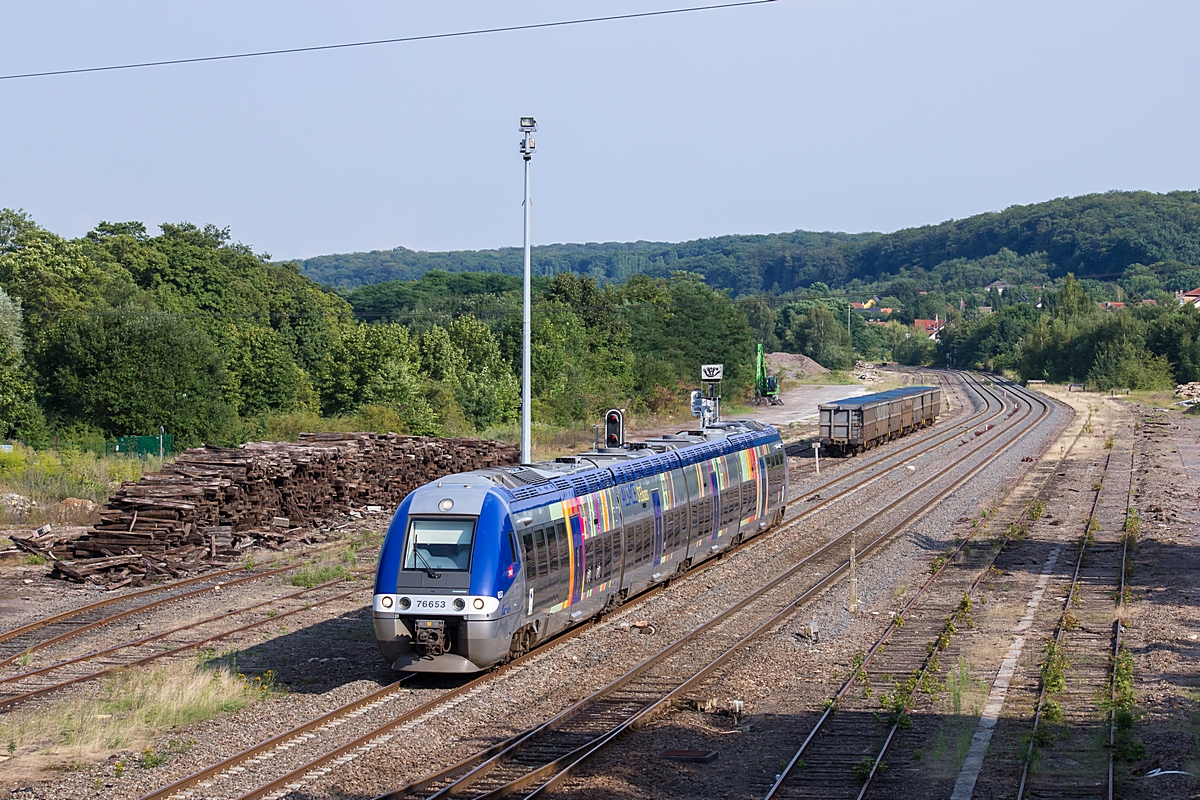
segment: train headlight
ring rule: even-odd
[[[381,600],[381,604],[384,608],[388,608],[390,609],[393,605],[393,598],[390,596],[384,596]]]
[[[407,597],[401,597],[398,602],[400,609],[408,609],[411,605],[411,600]]]
[[[456,598],[453,603],[455,610],[462,611],[465,607],[465,600],[462,598]]]
[[[475,598],[472,604],[475,609],[480,610],[484,608],[485,604],[483,598]]]

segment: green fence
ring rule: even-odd
[[[174,436],[170,434],[164,434],[160,436],[134,436],[120,437],[114,442],[105,442],[106,455],[118,454],[134,456],[157,456],[161,454],[165,457],[174,456]]]
[[[70,440],[62,441],[56,435],[43,444],[56,450],[65,448],[94,453],[98,457],[117,455],[123,455],[132,457],[151,456],[157,457],[161,454],[164,458],[172,457],[175,453],[174,434],[165,434],[161,436],[139,436],[119,437],[114,441],[92,441],[82,442]],[[31,446],[29,440],[18,440],[26,446]]]

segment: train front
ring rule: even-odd
[[[520,624],[522,574],[512,542],[512,527],[506,502],[485,477],[469,473],[444,478],[411,492],[400,505],[389,528],[381,550],[373,602],[374,628],[381,650],[394,670],[422,672],[474,673],[503,660],[508,653],[513,632]]]

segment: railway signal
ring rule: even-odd
[[[606,413],[605,420],[605,446],[609,448],[619,448],[623,446],[624,442],[624,427],[623,412],[618,409],[611,409]]]

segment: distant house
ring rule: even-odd
[[[1126,308],[1126,304],[1123,302],[1106,302],[1101,303],[1102,308],[1106,311],[1112,311]]]
[[[868,306],[861,302],[851,302],[851,307],[856,311],[864,311]]]
[[[982,305],[978,307],[978,309],[980,314],[989,314],[993,313],[993,306],[988,306]]]
[[[1176,292],[1176,298],[1181,305],[1191,305],[1200,307],[1200,287],[1186,292]]]
[[[935,319],[918,319],[914,320],[914,327],[919,334],[923,334],[931,339],[937,339],[937,336],[945,325],[945,322],[936,317]]]
[[[890,307],[880,307],[878,311],[882,314],[889,314],[893,313],[894,309]]]
[[[1142,305],[1153,306],[1157,306],[1157,299],[1144,299],[1140,301]]]
[[[998,294],[1003,294],[1005,290],[1013,288],[1013,285],[1006,282],[997,280],[987,286],[986,289],[995,289]]]

